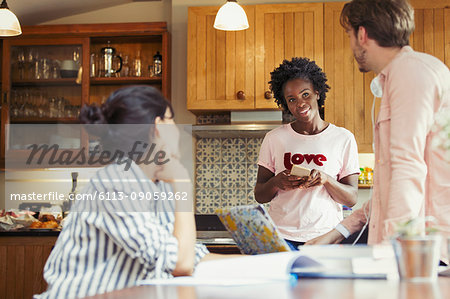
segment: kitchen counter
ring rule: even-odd
[[[205,245],[211,253],[232,254],[240,254],[235,242],[228,231],[197,231],[197,242]],[[22,242],[29,243],[36,243],[43,244],[40,239],[44,239],[48,240],[45,244],[49,246],[53,246],[61,230],[54,230],[46,231],[25,229],[27,230],[5,231],[0,231],[0,238],[3,244],[7,245],[13,242],[14,244]]]
[[[206,244],[220,244],[235,245],[235,243],[231,237],[230,233],[227,231],[197,231],[197,241]],[[39,230],[23,229],[25,230],[4,231],[0,231],[0,237],[38,237],[59,236],[60,230],[53,230],[45,231]]]
[[[15,231],[0,231],[0,266],[0,277],[5,278],[2,285],[0,280],[0,294],[5,294],[5,298],[31,298],[32,294],[41,293],[46,289],[47,285],[43,278],[43,271],[45,263],[52,250],[55,243],[60,232],[59,230],[44,231],[28,230],[19,230]],[[232,254],[238,254],[240,253],[235,243],[227,231],[198,231],[198,236],[197,241],[205,245],[211,253]]]
[[[0,237],[10,237],[23,236],[21,237],[30,236],[34,236],[32,237],[39,236],[45,236],[43,237],[52,236],[59,236],[60,230],[53,230],[47,231],[37,230],[23,229],[25,230],[5,231],[0,231]]]

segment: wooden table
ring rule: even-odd
[[[300,279],[295,286],[291,286],[287,283],[275,283],[228,287],[210,286],[164,286],[160,285],[135,287],[116,291],[87,298],[94,299],[106,299],[129,298],[138,299],[142,298],[169,299],[223,299],[244,298],[252,299],[256,298],[261,299],[271,298],[280,299],[296,298],[315,299],[366,299],[439,299],[450,298],[450,277],[441,277],[434,283],[413,283],[383,280],[341,279]]]

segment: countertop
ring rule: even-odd
[[[206,245],[234,245],[236,244],[228,231],[197,231],[197,242],[200,242]],[[7,237],[19,236],[23,237],[24,236],[37,237],[44,236],[42,237],[49,236],[58,236],[61,230],[51,230],[47,231],[24,229],[26,230],[4,231],[0,231],[0,237],[4,236]]]
[[[253,285],[235,286],[231,287],[227,286],[176,286],[164,285],[142,286],[124,289],[89,297],[91,299],[148,298],[163,299],[232,299],[255,298],[264,299],[323,298],[346,299],[350,298],[377,299],[400,299],[447,298],[450,291],[450,277],[441,277],[434,283],[418,283],[386,280],[352,279],[301,279],[294,285],[284,282],[271,282]]]

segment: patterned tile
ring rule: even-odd
[[[220,167],[218,165],[210,164],[199,164],[196,169],[196,187],[201,188],[218,188],[220,187],[221,171]]]
[[[247,203],[247,194],[246,189],[224,189],[221,194],[222,198],[222,207],[230,207],[240,205],[246,205]]]
[[[247,181],[248,187],[253,188],[255,187],[257,179],[258,165],[254,164],[250,164],[247,168]]]
[[[258,204],[258,203],[255,199],[254,193],[254,189],[247,189],[247,204],[249,205]]]
[[[222,188],[246,188],[246,168],[245,164],[241,163],[234,163],[232,164],[224,164],[222,168],[221,176]]]
[[[197,163],[218,163],[221,158],[221,140],[217,138],[201,138],[197,141],[196,154],[196,159]]]
[[[260,148],[263,138],[198,138],[196,146],[196,213],[205,214],[213,214],[216,208],[221,207],[251,204],[257,204],[254,198],[253,189],[256,183],[257,171],[258,168],[257,163]],[[219,118],[227,116],[210,116]]]
[[[245,162],[246,154],[246,146],[245,139],[241,138],[224,138],[222,141],[222,162],[227,163],[240,163]]]
[[[196,212],[200,214],[214,214],[216,208],[221,207],[222,205],[220,192],[216,189],[211,189],[197,188],[196,191]]]
[[[247,138],[246,142],[247,144],[247,161],[250,163],[257,163],[260,149],[263,138]]]

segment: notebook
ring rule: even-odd
[[[217,215],[226,228],[231,234],[242,254],[247,254],[252,255],[287,251],[291,251],[290,247],[282,237],[264,206],[260,205],[245,205],[226,208],[220,208],[216,210]]]
[[[266,259],[265,266],[272,259],[273,264],[280,265],[285,272],[288,268],[287,274],[280,270],[279,277],[284,277],[289,273],[298,277],[343,278],[384,279],[391,277],[398,277],[397,268],[392,246],[371,246],[363,245],[359,246],[343,245],[318,245],[304,246],[298,251],[292,251],[287,243],[282,237],[263,205],[248,205],[228,208],[221,208],[216,210],[217,215],[226,228],[230,232],[242,254],[255,255],[280,252],[276,254],[264,255],[260,259]],[[260,269],[253,265],[255,272],[251,275],[267,275],[264,270]],[[236,265],[233,265],[233,272],[235,277],[240,271],[236,271]],[[225,266],[230,262],[225,261]]]

